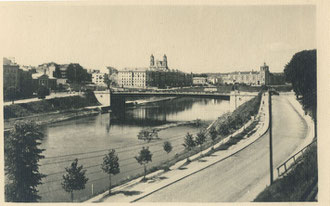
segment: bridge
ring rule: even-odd
[[[252,96],[257,96],[258,93],[237,92],[226,93],[212,92],[186,92],[166,91],[151,91],[153,92],[147,91],[142,92],[140,91],[114,91],[113,90],[112,95],[116,97],[126,97],[131,96],[129,97],[148,96],[170,96],[191,97],[201,97],[208,98],[206,97],[213,98],[221,98],[229,100],[229,99],[231,95],[240,96],[249,96],[254,97]]]
[[[112,108],[117,107],[125,107],[125,102],[126,97],[143,97],[147,96],[180,97],[191,97],[212,98],[230,100],[231,110],[235,109],[240,105],[254,97],[258,95],[257,91],[252,93],[250,92],[240,92],[235,90],[229,93],[209,92],[187,92],[165,91],[111,91],[111,96],[109,91],[95,91],[94,93],[96,97],[101,104],[105,106],[111,106]]]

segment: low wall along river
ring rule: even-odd
[[[184,149],[182,145],[183,139],[187,132],[196,133],[200,130],[194,126],[184,125],[175,127],[171,127],[160,131],[159,136],[160,140],[155,140],[148,143],[138,140],[137,135],[141,129],[149,127],[167,127],[165,125],[200,119],[210,123],[223,114],[229,112],[229,101],[217,99],[184,97],[169,100],[150,103],[94,116],[75,119],[51,124],[43,127],[45,137],[41,145],[44,150],[45,159],[40,160],[40,171],[48,176],[43,179],[43,184],[38,188],[42,197],[41,201],[70,201],[70,195],[61,188],[62,176],[65,172],[65,167],[69,167],[72,161],[76,158],[79,160],[78,165],[82,164],[87,171],[86,173],[89,180],[84,190],[75,192],[75,200],[82,200],[86,199],[94,194],[104,191],[108,186],[108,175],[102,172],[101,167],[102,159],[109,149],[115,149],[119,157],[120,167],[121,172],[113,177],[113,184],[117,184],[126,179],[143,173],[143,168],[136,162],[135,157],[143,146],[148,146],[153,155],[152,163],[148,164],[148,168],[158,165],[168,159],[172,158]],[[162,145],[165,140],[171,141],[174,150],[168,154],[163,150]]]
[[[143,173],[143,168],[136,162],[135,157],[143,146],[148,146],[153,155],[152,163],[148,164],[148,168],[159,165],[163,162],[174,157],[176,153],[183,151],[183,139],[187,132],[196,133],[200,130],[194,126],[182,124],[188,121],[199,119],[209,123],[231,110],[231,101],[219,99],[196,97],[165,97],[166,101],[157,101],[165,98],[163,97],[151,97],[153,98],[142,100],[143,104],[125,108],[117,109],[109,113],[101,114],[92,116],[72,118],[70,120],[53,123],[42,126],[45,137],[41,144],[41,148],[46,150],[42,154],[46,157],[40,161],[40,172],[48,176],[42,180],[43,184],[38,187],[39,193],[42,202],[65,201],[70,201],[70,195],[61,188],[62,177],[65,172],[65,168],[70,166],[71,162],[76,158],[79,160],[78,165],[82,164],[87,171],[86,174],[89,179],[85,189],[80,191],[74,192],[75,200],[80,201],[88,198],[107,189],[108,185],[108,175],[101,170],[101,165],[104,155],[111,149],[115,149],[119,157],[120,167],[120,173],[114,176],[112,179],[113,184],[117,184],[135,176]],[[155,140],[148,143],[138,140],[137,135],[142,128],[148,128],[150,127],[164,128],[158,132],[160,140]],[[104,106],[110,105],[110,97],[108,92],[97,92],[95,95],[98,101]],[[162,148],[163,142],[167,140],[170,141],[173,147],[173,151],[168,154]],[[253,97],[242,98],[235,103],[237,107],[245,100],[247,100]],[[153,102],[146,103],[149,99]]]

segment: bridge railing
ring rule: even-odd
[[[301,157],[303,155],[307,148],[308,148],[313,144],[317,142],[316,138],[315,140],[296,153],[289,158],[283,163],[279,166],[277,168],[278,177],[282,176],[288,172],[291,168],[302,160],[303,159],[298,157]]]
[[[204,95],[223,96],[227,96],[231,95],[230,93],[212,92],[187,92],[169,91],[165,91],[167,92],[161,91],[123,91],[114,91],[113,94],[142,94],[168,94],[185,95]],[[234,95],[236,96],[257,96],[257,93],[249,93],[244,92],[240,93]]]

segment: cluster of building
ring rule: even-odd
[[[114,85],[123,88],[159,88],[180,87],[196,85],[221,84],[243,84],[255,86],[281,84],[285,83],[284,73],[270,73],[269,66],[265,63],[260,67],[259,71],[237,72],[210,74],[206,76],[194,77],[192,73],[188,73],[182,72],[176,69],[169,69],[167,57],[165,54],[162,60],[156,60],[151,54],[149,67],[141,68],[125,68],[119,71],[112,67],[107,67],[108,72],[104,73],[99,70],[84,69],[78,64],[57,64],[53,62],[42,64],[36,67],[30,66],[21,66],[17,64],[13,58],[3,58],[3,77],[4,93],[8,87],[15,87],[20,93],[22,97],[27,97],[32,95],[40,86],[44,86],[51,90],[56,90],[60,88],[66,88],[70,87],[68,80],[70,75],[72,76],[72,70],[69,75],[69,68],[71,68],[83,70],[83,74],[88,75],[88,81],[83,82],[87,85],[98,87],[107,87],[110,81]]]
[[[270,85],[276,85],[285,84],[285,80],[284,73],[270,73],[269,66],[264,63],[265,64],[261,66],[259,71],[239,71],[228,73],[223,73],[207,76],[209,77],[194,77],[193,82],[193,83],[197,85],[214,84],[243,84],[255,86]]]
[[[6,99],[6,93],[7,89],[11,88],[15,88],[18,91],[20,91],[21,96],[25,97],[26,96],[32,96],[32,91],[28,88],[31,86],[32,82],[32,73],[29,71],[25,71],[27,70],[20,69],[20,67],[15,61],[13,58],[3,58],[3,80],[4,96]]]
[[[167,57],[165,54],[162,61],[158,60],[155,61],[154,57],[152,54],[150,58],[150,63],[149,67],[143,68],[125,68],[119,71],[118,72],[118,87],[135,88],[156,88],[179,87],[188,86],[192,85],[192,74],[182,72],[176,69],[170,69],[168,66]]]
[[[5,97],[8,88],[15,88],[17,95],[15,95],[19,98],[29,97],[36,93],[39,87],[43,86],[47,88],[51,91],[54,90],[58,90],[64,88],[70,88],[68,80],[68,69],[70,65],[79,65],[77,64],[64,64],[60,65],[53,62],[47,63],[42,64],[37,66],[30,66],[20,65],[16,63],[14,58],[7,58],[3,57],[3,85]],[[96,86],[104,87],[108,86],[106,80],[108,76],[108,73],[103,73],[98,70],[85,70],[89,74],[91,78],[89,83]],[[113,74],[116,70],[116,69],[108,67],[110,73],[110,69]]]
[[[158,88],[177,87],[197,85],[220,84],[243,84],[255,86],[269,85],[284,84],[285,82],[284,73],[270,73],[269,66],[265,63],[260,67],[259,71],[250,71],[246,72],[244,71],[240,72],[240,71],[228,73],[221,73],[210,75],[206,77],[193,77],[192,73],[185,73],[178,70],[169,69],[166,55],[163,56],[163,61],[155,60],[154,56],[151,54],[149,67],[143,68],[125,68],[119,71],[118,72],[118,86],[126,88]]]

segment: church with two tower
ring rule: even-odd
[[[167,57],[165,53],[162,60],[156,60],[152,54],[150,57],[150,64],[148,68],[125,68],[119,71],[118,72],[118,86],[125,88],[163,88],[188,86],[192,85],[192,74],[185,73],[178,70],[170,69],[169,70]]]
[[[153,53],[150,57],[150,69],[161,70],[165,71],[168,70],[169,70],[167,61],[167,57],[166,54],[164,54],[163,59],[162,61],[158,60],[156,60],[156,63],[153,55]]]

